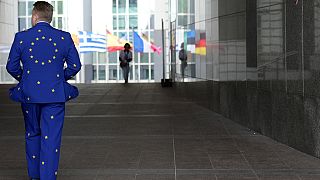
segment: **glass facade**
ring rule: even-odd
[[[19,0],[18,5],[18,27],[19,31],[22,31],[28,29],[32,27],[31,22],[32,11],[34,2],[37,2],[34,0]],[[54,7],[53,17],[51,25],[56,28],[59,29],[63,30],[67,30],[67,24],[66,20],[67,20],[65,13],[66,9],[64,1],[67,1],[65,0],[56,0],[54,1],[49,1]]]
[[[12,34],[13,34],[18,31],[22,31],[28,29],[32,27],[31,22],[32,11],[34,2],[37,2],[34,0],[18,0],[18,3],[14,7],[17,11],[18,18],[14,13],[13,9],[7,10],[8,16],[3,16],[10,21],[10,23],[6,23],[8,27],[12,25],[10,24],[17,24],[18,29],[12,28]],[[54,11],[52,25],[58,29],[67,30],[66,13],[66,8],[65,2],[68,0],[51,0],[53,1],[49,1],[54,7]],[[5,36],[8,36],[9,39],[4,39],[6,43],[10,43],[7,45],[5,50],[1,50],[1,39],[0,42],[0,83],[14,83],[16,82],[7,72],[5,68],[9,51],[7,48],[11,46],[12,40],[11,36],[5,31]],[[16,20],[16,22],[12,22],[12,18]],[[11,5],[11,0],[10,3]],[[13,0],[12,3],[14,2]]]
[[[319,119],[317,115],[319,111],[320,83],[319,79],[320,71],[319,57],[320,13],[319,0],[209,0],[195,2],[195,22],[181,27],[187,32],[185,43],[197,45],[194,55],[195,65],[194,73],[192,77],[193,83],[177,83],[178,91],[189,99],[239,123],[257,132],[275,139],[307,153],[320,157],[318,139],[313,137],[319,137],[318,125]],[[201,53],[201,42],[204,38],[206,43],[202,43],[206,48],[206,53]],[[189,25],[195,24],[194,35]],[[183,6],[177,9],[183,11],[187,8]],[[188,40],[195,35],[195,42]]]
[[[202,1],[176,0],[177,5],[176,13],[174,16],[177,21],[177,45],[183,43],[188,52],[188,65],[185,73],[187,77],[191,81],[213,80],[222,82],[226,81],[230,82],[234,81],[238,83],[246,83],[246,86],[271,92],[275,91],[301,95],[319,96],[320,94],[316,89],[320,84],[317,78],[320,71],[317,61],[319,54],[319,44],[317,40],[319,39],[320,20],[319,15],[319,1],[315,0],[307,1],[298,1],[294,2],[281,0],[259,0],[255,1],[245,0],[224,0]],[[176,72],[178,77],[181,71],[179,61],[177,60]]]
[[[195,77],[196,57],[195,46],[196,48],[196,34],[200,33],[195,27],[195,15],[196,17],[195,11],[196,7],[195,4],[196,0],[176,0],[176,8],[178,8],[172,12],[176,12],[175,18],[176,38],[176,65],[175,70],[178,78],[182,76],[181,62],[179,59],[179,52],[183,42],[184,48],[187,52],[187,64],[188,64],[184,70],[185,74],[185,80],[190,80]],[[201,14],[199,11],[197,15]]]
[[[113,24],[111,29],[113,34],[119,37],[119,38],[127,40],[133,44],[133,30],[139,33],[143,33],[147,39],[153,40],[154,29],[153,30],[150,25],[154,28],[154,15],[152,13],[149,19],[150,19],[148,23],[140,23],[143,21],[142,16],[146,16],[144,12],[138,12],[139,0],[113,0],[112,3],[112,15],[111,15]],[[95,62],[93,63],[94,67],[94,76],[93,83],[104,83],[108,82],[112,83],[123,82],[123,77],[122,70],[119,66],[119,50],[118,52],[94,53],[96,58]],[[133,52],[133,60],[131,64],[129,76],[129,82],[154,82],[154,52],[145,53],[141,53]]]

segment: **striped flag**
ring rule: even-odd
[[[107,46],[108,52],[114,52],[119,51],[124,49],[124,45],[127,43],[129,43],[131,47],[133,45],[128,41],[112,34],[111,32],[107,30],[107,37],[108,41],[107,42]]]
[[[138,33],[134,31],[133,33],[134,39],[134,48],[135,52],[144,52],[142,53],[152,52],[150,51],[160,54],[162,50],[161,47],[157,47],[156,45],[149,41],[148,40],[145,36],[139,36],[139,34]]]
[[[80,53],[95,52],[106,52],[107,44],[107,40],[106,35],[95,34],[91,32],[81,31],[79,31],[78,34],[79,51]]]

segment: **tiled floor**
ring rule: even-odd
[[[130,84],[126,86],[119,84],[101,84],[97,85],[80,85],[81,96],[76,100],[68,103],[63,136],[62,154],[58,179],[63,180],[214,180],[232,180],[236,179],[251,180],[259,179],[268,180],[299,180],[320,179],[320,160],[295,150],[251,131],[223,117],[180,97],[171,89],[163,89],[157,84]],[[24,127],[19,105],[8,100],[7,93],[8,85],[1,85],[0,92],[0,180],[20,180],[27,179],[26,164],[24,156],[24,142],[23,137]]]

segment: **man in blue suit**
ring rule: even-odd
[[[32,23],[33,27],[25,31],[16,34],[10,52],[6,68],[9,73],[19,82],[17,86],[10,89],[10,95],[11,99],[21,103],[23,113],[25,122],[26,156],[28,167],[28,174],[31,179],[51,180],[55,180],[57,175],[59,161],[62,131],[65,112],[65,102],[79,95],[77,88],[65,82],[70,79],[80,71],[81,65],[78,53],[75,47],[70,34],[52,27],[48,24],[52,21],[53,6],[45,1],[34,2],[32,14]]]

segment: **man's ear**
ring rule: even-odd
[[[38,14],[34,14],[35,22],[37,23],[39,19],[39,18]]]

